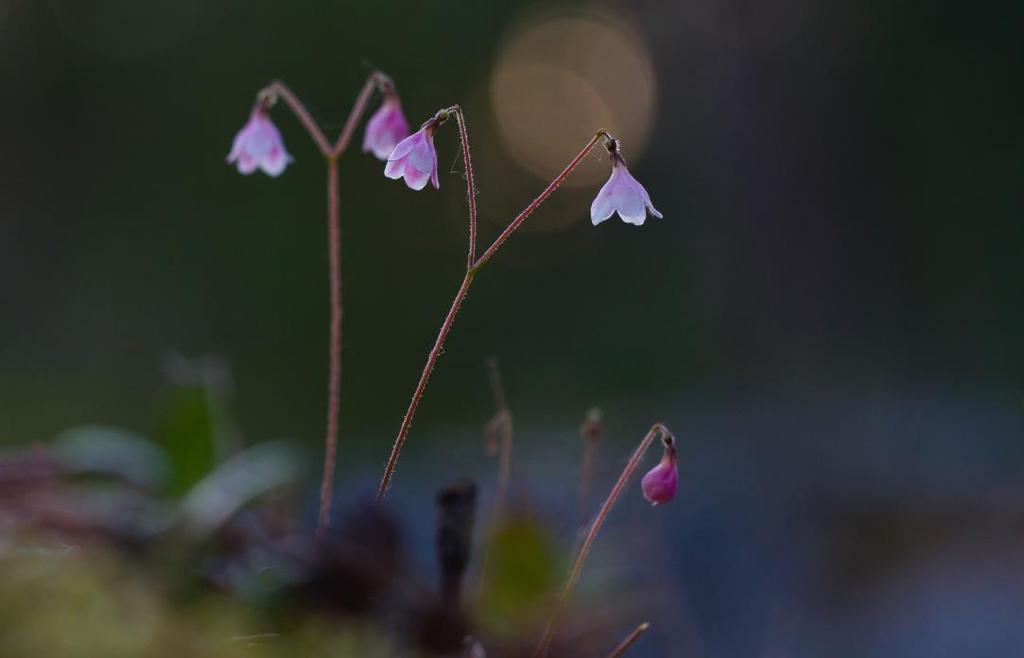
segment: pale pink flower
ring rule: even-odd
[[[431,119],[416,132],[398,143],[388,158],[385,170],[385,176],[395,180],[404,178],[407,185],[414,190],[422,190],[429,179],[435,188],[439,189],[436,151],[433,144],[432,135],[437,123],[435,119]]]
[[[293,159],[285,149],[281,135],[262,106],[258,106],[253,111],[248,121],[235,137],[231,151],[227,158],[228,163],[235,163],[239,172],[247,175],[259,168],[272,177],[279,176]]]
[[[660,463],[653,468],[642,478],[641,487],[645,498],[654,505],[669,502],[675,496],[678,486],[677,454],[674,445],[666,444],[664,454]]]
[[[362,149],[364,153],[371,152],[380,160],[387,160],[399,142],[409,136],[409,126],[401,108],[397,95],[391,93],[385,95],[382,105],[367,122]]]
[[[593,201],[591,209],[592,224],[596,225],[611,217],[616,211],[624,222],[640,226],[645,222],[647,212],[658,218],[662,218],[662,214],[654,207],[646,190],[629,172],[623,159],[619,153],[617,143],[613,141],[608,147],[612,164],[612,174]]]

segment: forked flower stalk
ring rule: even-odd
[[[340,407],[341,351],[341,334],[342,314],[340,256],[341,248],[338,189],[338,160],[350,144],[355,128],[365,111],[375,88],[388,78],[376,71],[365,82],[335,144],[325,156],[328,170],[328,237],[330,288],[330,328],[327,421],[324,467],[322,476],[317,525],[315,538],[319,542],[329,525],[333,491]]]
[[[480,257],[474,260],[476,231],[476,208],[470,152],[462,109],[457,105],[439,111],[432,121],[434,125],[424,124],[423,130],[429,127],[431,131],[446,121],[450,115],[455,114],[460,130],[460,140],[467,172],[467,197],[470,207],[470,240],[466,271],[436,338],[401,424],[383,474],[377,494],[377,501],[382,502],[385,497],[399,457],[408,435],[409,429],[430,377],[475,275],[519,227],[568,177],[601,140],[612,140],[605,131],[599,131],[568,164],[528,206],[518,214]],[[397,154],[402,147],[401,143],[396,149]]]
[[[577,584],[584,565],[590,553],[597,535],[606,520],[612,508],[625,489],[631,477],[639,466],[646,451],[657,437],[661,437],[667,451],[675,451],[675,438],[665,425],[658,423],[651,427],[636,449],[592,522],[575,558],[546,627],[536,648],[532,654],[533,658],[540,658],[545,655],[552,639],[557,621],[564,609],[569,597]]]
[[[336,141],[331,144],[301,100],[281,81],[274,81],[259,92],[253,112],[257,119],[262,118],[279,100],[290,109],[311,138],[327,165],[327,205],[330,294],[330,321],[328,392],[324,467],[321,484],[316,539],[320,539],[329,523],[339,421],[339,407],[341,364],[341,326],[343,309],[341,299],[339,196],[338,161],[349,145],[359,122],[366,110],[375,90],[394,96],[394,86],[390,79],[381,72],[374,72],[366,80]],[[286,160],[280,164],[262,168],[272,175],[278,175],[290,159],[285,152]],[[245,173],[252,170],[247,163],[239,162],[239,169]],[[261,125],[265,132],[256,136],[275,135],[276,127],[271,134]],[[233,148],[232,156],[239,157]],[[258,147],[257,142],[248,142]],[[248,136],[241,133],[240,138]]]

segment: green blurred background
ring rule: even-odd
[[[336,134],[368,72],[378,68],[393,76],[413,125],[453,102],[465,106],[477,165],[482,249],[599,127],[624,135],[625,156],[665,217],[637,228],[613,220],[594,228],[587,212],[608,165],[592,156],[578,181],[556,194],[478,277],[432,380],[409,441],[411,469],[433,468],[422,436],[451,437],[458,452],[492,413],[483,359],[499,355],[519,426],[560,437],[555,446],[575,450],[574,424],[593,403],[608,411],[614,455],[656,419],[675,427],[714,483],[741,481],[771,463],[820,485],[830,476],[904,483],[925,472],[923,490],[946,492],[946,474],[970,471],[962,483],[1020,482],[1024,312],[1020,299],[1024,156],[1021,29],[1024,7],[1018,2],[711,2],[271,2],[0,0],[0,442],[46,440],[70,425],[104,424],[157,433],[168,386],[162,365],[169,354],[218,355],[233,369],[233,407],[246,441],[286,436],[319,451],[324,425],[328,318],[324,167],[309,139],[282,106],[273,115],[296,162],[278,179],[240,175],[223,160],[259,89],[275,77],[289,83],[331,137]],[[465,191],[455,131],[437,134],[442,189],[415,193],[382,175],[383,164],[353,148],[341,161],[342,257],[344,308],[340,460],[342,472],[376,473],[461,275],[465,251]],[[698,612],[736,649],[715,598]],[[681,542],[712,542],[692,524],[675,532]],[[520,439],[525,455],[540,449],[528,430]],[[742,506],[737,518],[750,519],[765,510]],[[726,504],[704,489],[709,509]]]
[[[159,363],[165,351],[222,355],[233,364],[243,423],[264,433],[319,440],[323,418],[327,331],[324,168],[306,136],[282,107],[274,115],[297,162],[281,179],[243,178],[223,161],[258,89],[274,77],[285,80],[299,93],[328,132],[335,135],[368,71],[377,66],[394,76],[413,124],[453,101],[466,105],[478,152],[482,247],[545,183],[517,168],[501,150],[486,93],[493,58],[511,22],[530,7],[402,6],[333,3],[284,10],[279,3],[16,3],[4,12],[5,165],[2,378],[6,439],[44,438],[67,424],[90,420],[147,427],[160,380]],[[693,270],[699,224],[715,220],[694,199],[701,186],[691,174],[704,160],[677,136],[685,125],[665,111],[657,118],[655,154],[634,164],[672,219],[638,231],[612,224],[595,231],[587,221],[587,208],[600,183],[576,189],[529,222],[542,229],[559,212],[572,221],[556,234],[523,231],[479,281],[434,380],[420,424],[480,418],[487,402],[483,357],[494,352],[509,360],[506,376],[525,413],[580,414],[584,404],[608,395],[640,396],[689,384],[717,367],[703,356],[711,326],[699,327]],[[344,431],[394,428],[459,279],[465,240],[464,186],[459,175],[444,175],[441,193],[416,194],[382,177],[382,164],[354,149],[342,162],[344,308]],[[458,163],[454,131],[438,137],[442,170]],[[579,145],[597,126],[581,125]],[[372,452],[379,457],[388,436]]]
[[[151,420],[164,352],[223,355],[233,365],[243,423],[264,433],[318,441],[322,426],[327,325],[323,166],[304,133],[282,108],[274,113],[296,162],[280,180],[239,176],[223,159],[258,89],[275,77],[289,82],[329,133],[336,132],[366,74],[375,66],[394,76],[413,124],[452,101],[466,105],[477,152],[483,244],[545,183],[512,159],[497,129],[490,85],[504,45],[528,22],[563,16],[618,21],[653,65],[656,97],[644,153],[624,151],[666,218],[637,230],[614,221],[595,229],[585,220],[597,183],[571,189],[536,215],[477,282],[422,409],[421,425],[479,419],[485,402],[483,355],[500,354],[521,415],[574,415],[586,404],[624,399],[657,416],[651,396],[738,387],[860,386],[895,380],[1013,392],[1021,385],[1021,207],[1019,6],[964,12],[956,4],[899,2],[882,8],[793,1],[769,8],[747,3],[312,3],[287,7],[277,2],[5,2],[0,6],[4,188],[0,232],[0,390],[4,441],[44,438],[69,424],[95,420],[145,428]],[[416,194],[383,178],[380,163],[353,150],[342,162],[344,303],[343,430],[388,430],[366,455],[381,456],[457,283],[465,239],[464,196],[454,131],[439,135],[442,191]],[[584,138],[593,129],[584,116],[573,129]]]

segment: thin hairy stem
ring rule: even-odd
[[[399,456],[405,441],[414,416],[432,371],[476,272],[485,264],[525,219],[551,195],[572,172],[600,140],[610,138],[606,132],[600,130],[533,202],[515,218],[485,253],[468,268],[462,283],[455,297],[428,358],[397,435],[378,490],[377,501],[382,502],[385,496]],[[475,197],[472,191],[471,175],[469,179],[472,215],[475,219]],[[468,139],[465,151],[466,162],[469,163]],[[461,109],[455,114],[461,118]],[[467,165],[467,172],[472,170]]]
[[[328,244],[330,287],[330,328],[327,421],[324,467],[321,485],[316,540],[321,539],[329,523],[335,466],[338,429],[341,362],[341,332],[342,312],[341,293],[338,159],[346,150],[375,90],[385,83],[392,89],[390,79],[378,70],[368,76],[351,110],[337,141],[332,146],[305,106],[283,82],[275,80],[261,92],[257,102],[269,105],[279,98],[286,104],[307,131],[327,163]]]
[[[283,82],[275,80],[262,92],[274,98],[281,98],[303,126],[315,143],[322,156],[329,159],[332,153],[332,149],[326,137],[304,105],[298,98]]]
[[[469,232],[467,264],[467,268],[472,268],[475,260],[477,237],[477,218],[476,193],[471,153],[469,145],[468,134],[464,114],[460,106],[456,105],[451,107],[449,111],[455,114],[459,131],[460,142],[467,182],[467,199],[469,211]]]
[[[331,151],[331,155],[336,159],[346,151],[356,128],[369,103],[374,91],[380,84],[383,74],[375,71],[366,80],[352,108],[336,143]]]
[[[385,496],[402,448],[405,442],[414,416],[437,360],[443,348],[444,343],[451,330],[461,305],[467,294],[474,276],[473,271],[467,271],[454,299],[433,346],[428,355],[427,361],[413,395],[409,406],[404,417],[383,474],[377,495],[377,502],[382,502]]]
[[[315,143],[322,156],[327,160],[336,159],[347,149],[355,130],[371,99],[374,92],[388,76],[378,71],[374,71],[367,78],[351,110],[337,141],[332,146],[307,109],[290,88],[281,81],[275,80],[261,92],[261,96],[273,99],[280,98],[293,112]]]
[[[327,164],[328,186],[328,241],[330,288],[330,327],[327,429],[325,444],[325,454],[316,537],[319,541],[329,524],[335,467],[338,427],[341,366],[341,332],[342,312],[341,295],[338,162],[332,157]]]
[[[545,655],[554,633],[554,627],[580,577],[584,565],[598,533],[631,477],[640,464],[646,451],[658,436],[672,438],[671,432],[660,422],[651,427],[636,449],[592,522],[572,565],[551,617],[533,654],[533,658],[540,658]]]
[[[608,658],[618,658],[622,656],[630,646],[636,642],[649,628],[650,624],[648,622],[644,622],[639,625],[609,654]]]
[[[555,191],[602,139],[609,139],[608,133],[600,130],[571,161],[559,175],[555,177],[547,187],[522,211],[512,221],[508,226],[495,240],[492,244],[479,258],[473,265],[471,269],[476,270],[480,269],[508,239],[523,222]]]

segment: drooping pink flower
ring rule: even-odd
[[[404,178],[407,185],[414,190],[422,190],[429,179],[435,188],[439,189],[436,152],[432,138],[437,123],[436,119],[431,119],[416,132],[400,141],[388,157],[384,176],[396,180]]]
[[[393,93],[386,93],[382,105],[367,122],[362,149],[364,153],[371,152],[380,160],[387,160],[398,143],[409,135],[409,125],[402,111],[398,97]]]
[[[666,443],[663,457],[659,464],[654,467],[642,478],[641,487],[645,498],[654,505],[669,502],[675,496],[678,486],[678,478],[677,455],[675,447],[670,443]]]
[[[592,224],[596,225],[604,221],[617,212],[624,222],[638,226],[644,223],[647,212],[660,219],[662,215],[653,205],[645,188],[630,174],[622,157],[619,153],[617,142],[613,139],[608,147],[612,164],[612,174],[593,201],[591,209]]]
[[[285,149],[280,133],[269,117],[264,107],[258,105],[253,111],[248,121],[235,137],[231,151],[226,159],[228,163],[235,163],[239,172],[246,175],[250,174],[258,168],[273,177],[279,176],[293,159]]]

